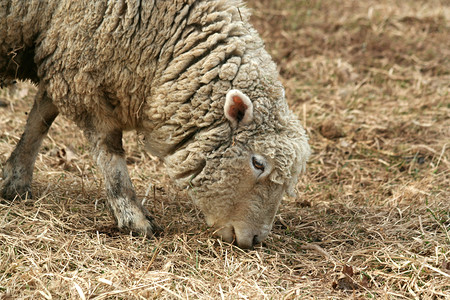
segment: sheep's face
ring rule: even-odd
[[[200,187],[191,189],[191,194],[194,200],[205,216],[207,224],[215,229],[214,233],[227,242],[234,242],[242,248],[249,248],[265,239],[271,230],[274,217],[285,190],[283,184],[273,182],[270,178],[274,165],[274,161],[260,152],[256,153],[249,149],[242,151],[242,147],[236,146],[228,149],[220,156],[207,161],[206,165],[201,175],[204,181]]]
[[[304,131],[297,121],[289,113],[284,116],[285,123],[278,128],[270,128],[266,130],[260,130],[257,124],[251,125],[253,117],[252,104],[246,96],[238,91],[234,90],[228,93],[225,105],[225,115],[230,121],[236,130],[231,145],[223,145],[207,155],[200,171],[192,177],[190,193],[196,204],[204,213],[207,224],[215,229],[215,234],[228,242],[234,242],[242,248],[249,248],[265,239],[271,230],[273,221],[279,205],[285,192],[292,192],[298,178],[299,173],[303,170],[309,154],[309,148]]]

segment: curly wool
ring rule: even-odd
[[[240,0],[197,1],[193,0],[161,1],[44,1],[33,0],[25,3],[11,0],[0,3],[0,78],[29,78],[39,82],[61,113],[83,125],[86,115],[95,115],[96,128],[117,128],[124,130],[136,129],[144,134],[148,151],[165,159],[169,174],[183,187],[190,187],[209,198],[207,182],[222,182],[226,176],[220,172],[213,172],[221,160],[226,160],[226,152],[250,148],[269,157],[273,162],[275,168],[269,179],[292,193],[299,173],[303,170],[310,151],[305,132],[285,103],[283,88],[277,78],[277,70],[257,33],[248,22],[249,12]],[[234,129],[224,116],[224,98],[229,89],[240,89],[253,101],[254,110],[253,123]]]

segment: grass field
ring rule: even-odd
[[[164,230],[161,236],[152,240],[120,234],[116,231],[106,208],[102,177],[92,161],[82,134],[72,123],[60,117],[53,126],[38,156],[34,177],[34,200],[0,202],[0,299],[352,299],[450,299],[450,27],[450,5],[448,1],[421,0],[339,1],[252,0],[247,4],[254,9],[252,22],[261,34],[278,65],[290,105],[307,129],[313,151],[306,174],[299,181],[297,198],[285,198],[275,220],[274,230],[262,245],[251,251],[245,251],[212,238],[199,212],[183,192],[172,186],[161,162],[143,151],[141,144],[133,133],[126,134],[126,147],[130,174],[140,197],[147,199],[147,207]],[[0,165],[5,162],[21,135],[36,88],[20,82],[14,89],[0,90],[0,99],[7,105],[0,108]]]

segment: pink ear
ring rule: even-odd
[[[224,108],[224,113],[226,118],[235,126],[239,124],[245,125],[251,122],[253,118],[253,105],[249,98],[244,94],[238,90],[231,90],[227,93]]]

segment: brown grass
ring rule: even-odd
[[[59,117],[46,140],[36,163],[34,188],[36,199],[0,204],[0,299],[177,299],[261,299],[298,298],[335,299],[358,298],[403,299],[446,299],[450,297],[450,193],[449,159],[450,137],[450,55],[449,4],[445,1],[408,0],[354,1],[288,1],[252,0],[249,4],[254,10],[253,21],[278,64],[291,106],[307,128],[314,153],[309,164],[308,173],[298,185],[298,199],[286,198],[276,218],[273,232],[262,246],[252,251],[245,251],[211,238],[200,214],[184,194],[171,186],[160,161],[143,152],[137,138],[132,134],[126,135],[129,169],[139,196],[147,199],[148,207],[164,230],[163,236],[150,240],[116,233],[106,209],[101,176],[90,158],[85,140],[73,124]],[[20,137],[34,91],[31,85],[20,83],[15,90],[0,90],[0,100],[6,100],[8,106],[0,108],[0,162],[4,163]]]

